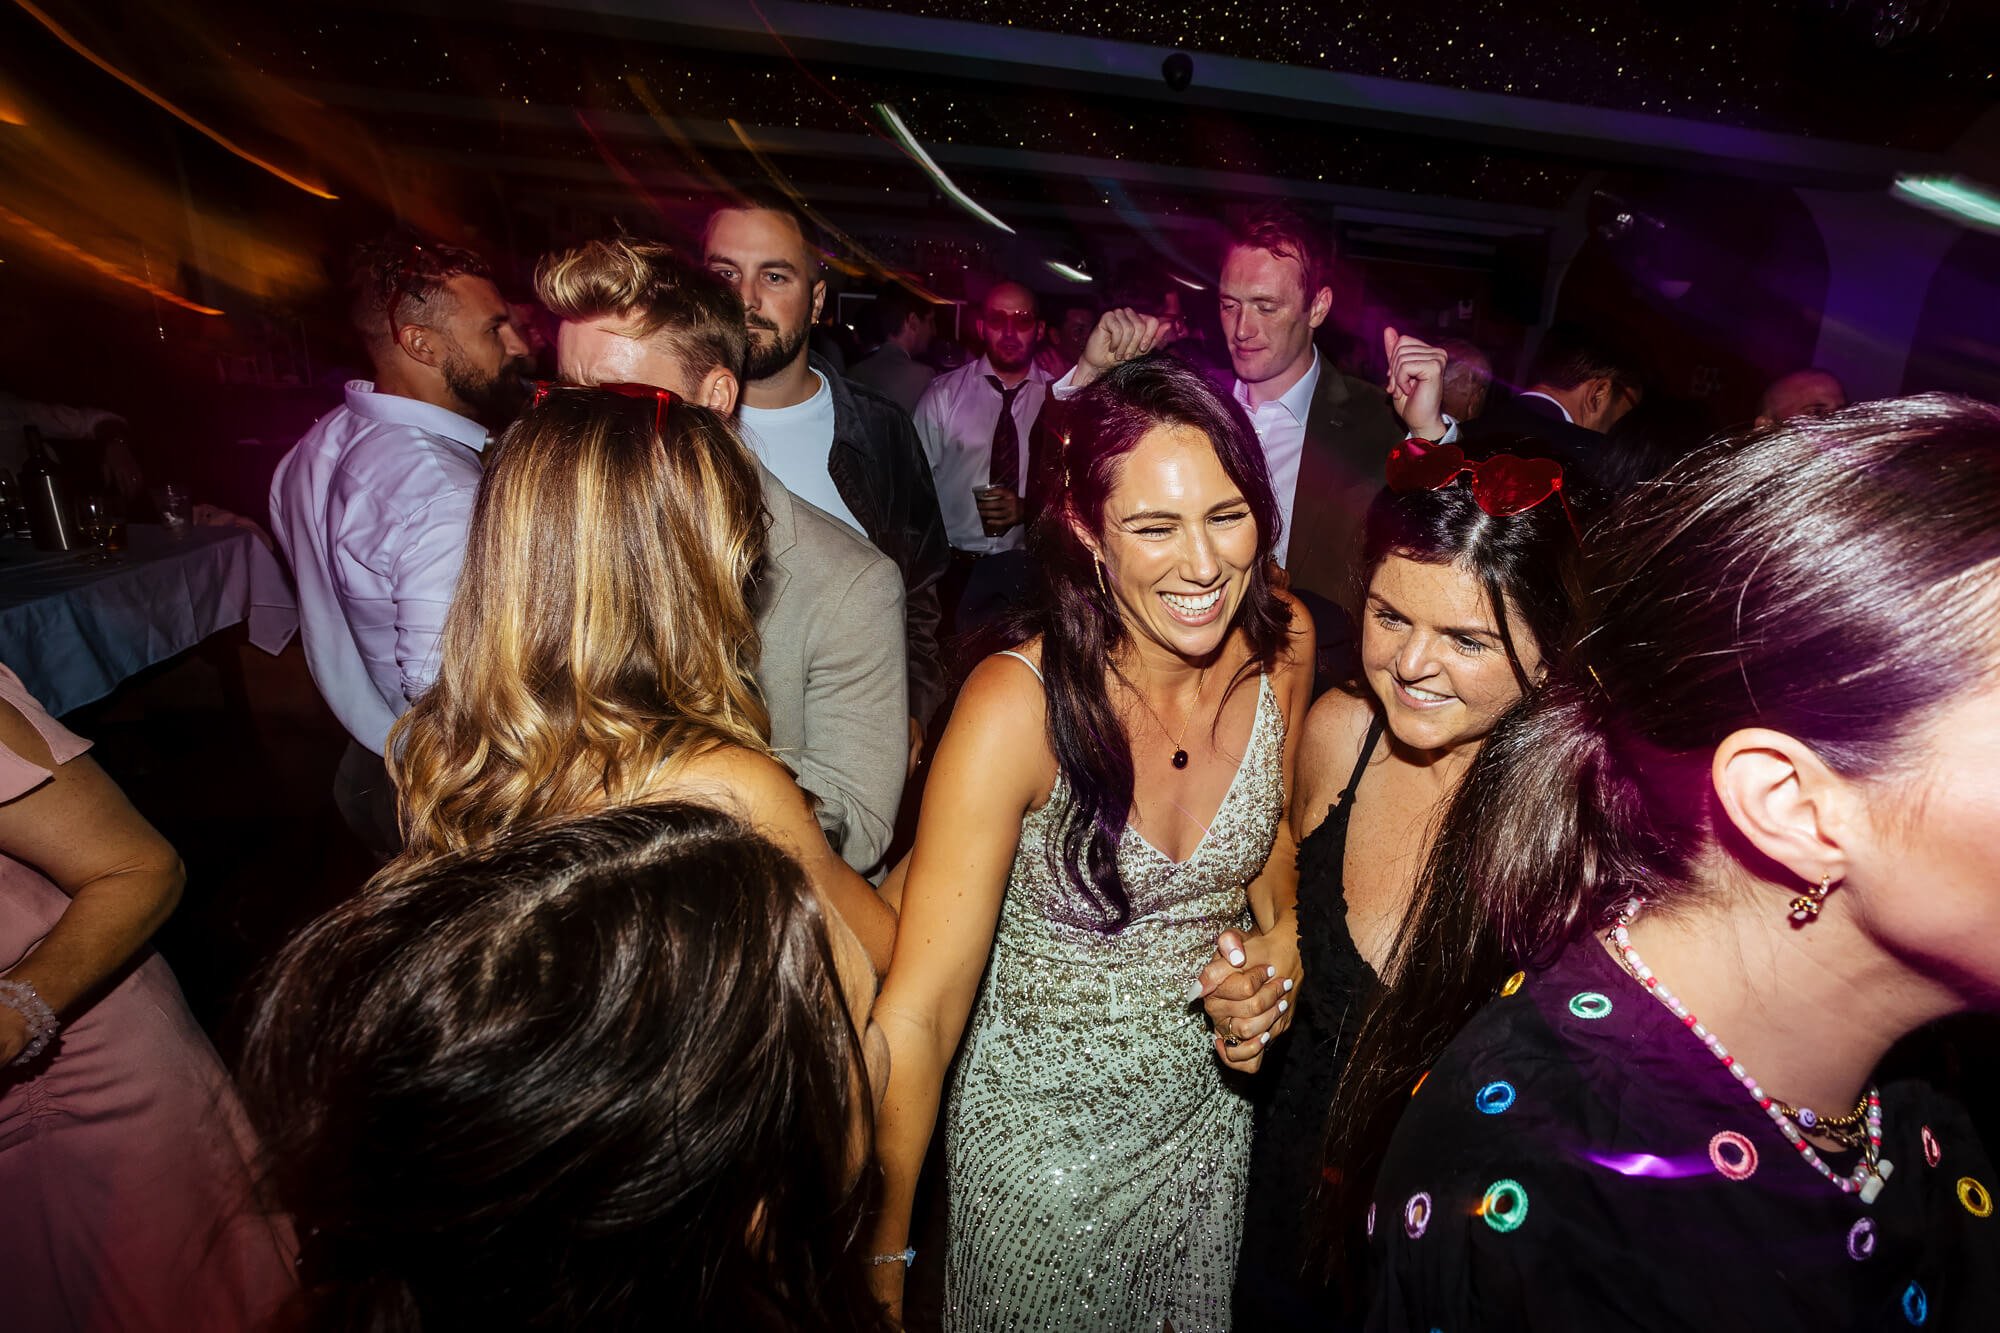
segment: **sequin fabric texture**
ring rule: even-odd
[[[1241,1227],[1251,1131],[1251,1106],[1215,1057],[1206,1019],[1185,993],[1224,929],[1249,924],[1246,888],[1268,859],[1282,809],[1283,716],[1266,677],[1241,766],[1205,837],[1188,859],[1176,865],[1128,827],[1118,858],[1134,915],[1122,933],[1093,931],[1096,912],[1048,867],[1067,791],[1060,781],[1047,804],[1026,818],[990,956],[952,1087],[947,1118],[949,1214],[945,1328],[954,1332],[1012,1330],[1158,1331],[1167,1320],[1178,1333],[1225,1329]]]

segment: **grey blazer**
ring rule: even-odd
[[[770,516],[766,565],[757,587],[757,615],[762,642],[758,678],[770,716],[772,747],[777,757],[794,771],[801,786],[818,799],[818,820],[845,861],[865,874],[878,865],[889,843],[907,772],[909,751],[903,579],[895,564],[842,522],[793,495],[759,463],[765,506]]]

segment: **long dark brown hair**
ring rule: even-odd
[[[1540,686],[1499,721],[1457,789],[1384,972],[1387,992],[1366,1020],[1336,1099],[1334,1229],[1352,1238],[1409,1090],[1512,967],[1542,965],[1594,928],[1636,884],[1669,913],[1697,893],[1695,864],[1715,847],[1742,854],[1719,829],[1708,768],[1715,745],[1737,729],[1768,726],[1804,741],[1833,770],[1852,779],[1892,778],[1913,766],[1907,738],[1951,692],[1941,683],[1991,647],[1981,602],[2000,559],[2000,409],[1963,398],[1926,395],[1857,406],[1824,418],[1799,420],[1701,449],[1625,500],[1591,535],[1591,559],[1577,641]]]
[[[267,1148],[266,1188],[302,1234],[302,1286],[294,1326],[320,1333],[413,1333],[420,1328],[882,1330],[856,1251],[867,1191],[857,1178],[854,1127],[862,1056],[842,999],[820,906],[796,863],[730,816],[698,805],[633,806],[515,833],[475,850],[383,872],[362,894],[308,926],[274,961],[256,993],[241,1081]]]
[[[1130,920],[1130,900],[1117,868],[1117,853],[1128,823],[1134,794],[1134,772],[1128,738],[1107,687],[1106,672],[1128,637],[1118,605],[1100,586],[1092,553],[1077,534],[1080,528],[1100,540],[1106,530],[1105,509],[1125,459],[1149,431],[1166,425],[1197,429],[1209,440],[1225,473],[1241,491],[1258,531],[1257,554],[1232,628],[1242,630],[1251,655],[1228,689],[1271,669],[1286,647],[1291,613],[1268,580],[1268,557],[1276,543],[1280,520],[1261,448],[1242,408],[1215,390],[1200,373],[1168,354],[1151,354],[1116,365],[1069,402],[1055,498],[1037,518],[1029,540],[1039,570],[1040,592],[1006,634],[1015,643],[1040,635],[1049,739],[1070,794],[1050,856],[1052,868],[1103,914],[1100,929],[1115,934]]]

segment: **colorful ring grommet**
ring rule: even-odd
[[[1855,1222],[1847,1235],[1846,1248],[1850,1258],[1857,1261],[1863,1261],[1870,1257],[1876,1248],[1877,1239],[1873,1219],[1864,1217]]]
[[[1921,1128],[1921,1140],[1924,1157],[1928,1165],[1934,1168],[1939,1165],[1941,1158],[1941,1148],[1930,1127],[1926,1125]]]
[[[1753,1176],[1758,1166],[1758,1156],[1754,1145],[1744,1136],[1734,1131],[1722,1131],[1711,1139],[1708,1150],[1711,1162],[1718,1173],[1733,1181],[1743,1181]]]
[[[1958,1199],[1968,1212],[1978,1218],[1991,1217],[1993,1210],[1993,1198],[1980,1181],[1968,1176],[1959,1179],[1956,1186]]]
[[[1411,1239],[1420,1238],[1427,1229],[1432,1213],[1432,1198],[1427,1192],[1419,1192],[1411,1197],[1405,1205],[1404,1214],[1404,1228],[1407,1236]]]
[[[1511,1179],[1502,1179],[1491,1185],[1483,1198],[1479,1211],[1489,1226],[1501,1233],[1513,1232],[1523,1224],[1528,1214],[1528,1194],[1518,1182]]]
[[[1481,1087],[1475,1096],[1475,1106],[1482,1113],[1489,1115],[1498,1115],[1508,1110],[1516,1100],[1516,1090],[1508,1081],[1496,1080]]]
[[[1499,995],[1503,997],[1512,996],[1519,990],[1526,980],[1526,971],[1517,971],[1508,977],[1499,990]]]
[[[1366,1235],[1372,1239],[1375,1230],[1377,1215],[1377,1205],[1371,1202],[1367,1210],[1365,1221]]]
[[[1598,992],[1587,991],[1578,993],[1571,998],[1568,1005],[1570,1012],[1576,1017],[1587,1020],[1599,1020],[1609,1015],[1613,1007],[1612,1000]]]
[[[1928,1302],[1927,1295],[1919,1284],[1913,1281],[1905,1289],[1901,1302],[1904,1315],[1909,1324],[1919,1327],[1926,1322],[1928,1315]]]

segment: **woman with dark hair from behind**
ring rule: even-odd
[[[1250,1131],[1249,1105],[1223,1066],[1249,1057],[1289,1021],[1274,1010],[1211,1034],[1197,1006],[1197,975],[1226,929],[1246,932],[1236,958],[1278,995],[1297,982],[1291,840],[1283,825],[1293,727],[1307,706],[1313,658],[1309,621],[1268,579],[1278,513],[1256,440],[1242,411],[1173,357],[1154,355],[1119,364],[1073,399],[1059,493],[1031,534],[1044,583],[1006,650],[971,672],[932,766],[906,882],[897,946],[878,1012],[892,1056],[880,1138],[886,1197],[876,1241],[878,1288],[892,1307],[901,1299],[913,1186],[943,1099],[945,1071],[965,1035],[947,1110],[949,1249],[944,1261],[946,1329],[1040,1328],[1195,1332],[1226,1328]]]
[[[1334,1230],[1368,1235],[1376,1267],[1368,1326],[1383,1329],[1991,1328],[2000,1291],[1993,1169],[1961,1110],[1919,1082],[1875,1083],[1887,1048],[1923,1023],[2000,1000],[2000,881],[1989,833],[2000,816],[2000,635],[2000,410],[1967,400],[1928,396],[1874,403],[1707,447],[1626,500],[1598,530],[1577,645],[1492,733],[1459,789],[1385,973],[1390,991],[1366,1022],[1341,1090]]]
[[[1290,817],[1300,834],[1297,924],[1307,980],[1291,1038],[1271,1051],[1257,1108],[1244,1237],[1234,1300],[1236,1327],[1318,1325],[1338,1316],[1339,1300],[1307,1272],[1312,1229],[1299,1224],[1311,1211],[1336,1083],[1420,874],[1432,834],[1467,768],[1497,721],[1540,677],[1568,638],[1573,600],[1566,577],[1578,541],[1557,465],[1503,455],[1469,464],[1450,448],[1415,459],[1405,444],[1389,460],[1390,485],[1372,504],[1364,529],[1360,688],[1330,691],[1315,703],[1304,729]],[[1211,993],[1207,1008],[1218,1019],[1260,980],[1249,976]]]
[[[820,903],[796,862],[732,817],[698,805],[633,806],[518,832],[475,849],[383,871],[364,893],[319,919],[288,944],[261,983],[242,1067],[246,1098],[266,1133],[272,1203],[293,1217],[302,1236],[304,1285],[291,1326],[307,1330],[872,1330],[885,1328],[854,1253],[862,1217],[869,1100],[860,1049],[840,999],[873,1001],[873,977],[858,943]]]

